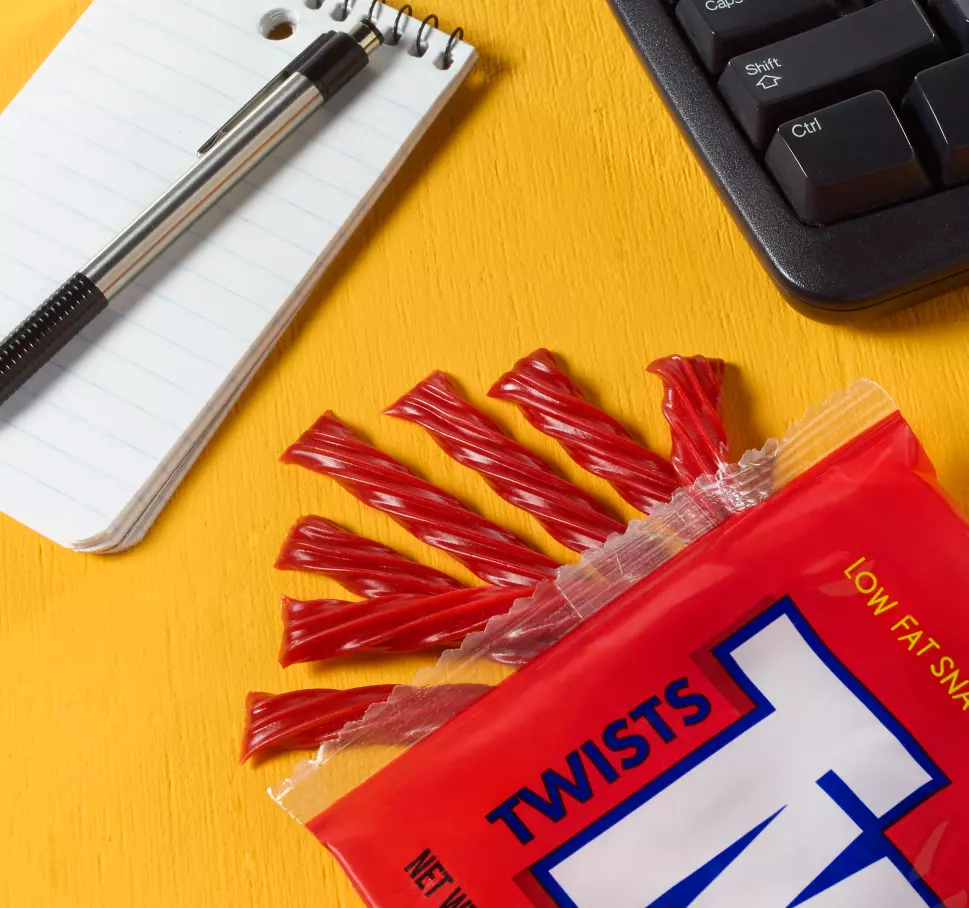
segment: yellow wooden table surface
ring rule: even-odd
[[[863,374],[891,390],[923,438],[954,496],[969,507],[965,444],[969,431],[969,294],[956,293],[865,329],[823,327],[798,316],[782,301],[702,176],[602,0],[557,4],[439,0],[443,26],[463,24],[483,55],[479,66],[348,247],[140,547],[120,557],[91,557],[63,551],[7,519],[0,526],[0,906],[158,906],[291,908],[299,905],[356,906],[361,903],[325,851],[265,796],[266,787],[284,776],[296,760],[281,756],[253,769],[236,765],[244,697],[250,689],[278,692],[302,686],[347,686],[409,679],[421,659],[364,659],[284,671],[277,666],[279,595],[336,595],[336,586],[322,579],[273,572],[273,558],[289,524],[302,513],[320,513],[468,578],[320,476],[274,462],[279,452],[324,409],[331,407],[382,446],[559,557],[568,556],[467,472],[454,467],[417,431],[378,413],[434,367],[453,372],[473,399],[574,476],[581,475],[507,406],[484,401],[484,390],[521,355],[546,345],[562,355],[573,375],[661,452],[668,448],[656,381],[642,372],[650,359],[673,351],[721,356],[736,366],[728,382],[728,417],[737,453],[784,429],[806,406]],[[87,4],[85,0],[0,0],[0,108],[6,105]],[[581,482],[621,510],[614,493],[582,476]]]

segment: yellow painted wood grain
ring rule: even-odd
[[[145,543],[124,556],[98,558],[64,552],[7,519],[0,520],[0,906],[161,906],[287,908],[300,905],[359,906],[359,901],[329,856],[263,794],[295,761],[282,757],[254,769],[235,765],[243,703],[247,690],[281,691],[300,686],[346,686],[410,678],[420,659],[367,659],[282,671],[277,665],[279,594],[334,595],[338,589],[324,580],[273,572],[272,561],[288,525],[300,514],[318,512],[465,576],[319,476],[275,464],[277,453],[328,406],[380,444],[557,556],[566,556],[469,474],[453,469],[417,430],[379,416],[379,411],[434,367],[453,372],[476,403],[492,381],[520,356],[543,344],[561,353],[575,377],[661,451],[667,447],[656,381],[642,372],[651,358],[672,352],[717,354],[731,362],[729,420],[738,452],[781,430],[809,404],[863,374],[887,385],[921,434],[954,496],[969,506],[965,443],[969,428],[969,296],[956,293],[867,329],[830,328],[808,322],[783,304],[704,179],[601,0],[561,5],[439,0],[443,25],[465,25],[483,61],[351,243],[201,459]],[[0,0],[0,107],[5,106],[86,6],[85,0]],[[578,473],[506,406],[484,403],[486,409],[576,477]],[[612,492],[581,479],[619,509]]]

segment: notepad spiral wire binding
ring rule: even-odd
[[[414,56],[423,57],[426,53],[430,43],[422,41],[427,28],[437,29],[439,25],[439,17],[433,13],[426,16],[421,22],[415,41],[413,50]],[[398,46],[402,37],[401,23],[404,16],[413,17],[413,8],[409,3],[398,9],[392,32],[385,39],[385,43],[390,46]],[[440,59],[439,68],[447,69],[452,65],[454,48],[464,37],[464,29],[458,26],[451,33],[444,52]],[[338,0],[331,14],[337,20],[345,20],[357,0]],[[379,14],[378,10],[393,9],[379,0],[373,0],[364,19],[374,26],[379,28],[377,18]]]

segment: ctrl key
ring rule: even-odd
[[[802,220],[815,225],[831,224],[920,196],[930,189],[929,181],[898,118],[885,94],[881,92],[870,92],[784,124],[780,127],[767,152],[766,163]]]

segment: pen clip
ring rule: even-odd
[[[315,53],[337,33],[332,31],[322,35],[311,43],[307,48],[293,59],[268,83],[261,89],[241,108],[214,133],[197,151],[197,156],[202,156],[209,152],[225,135],[233,129],[259,105],[264,101],[294,73],[299,71],[304,62]]]

